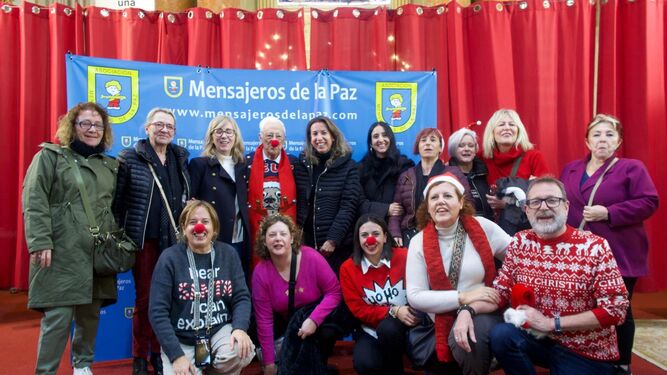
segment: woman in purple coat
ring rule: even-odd
[[[590,151],[589,155],[581,160],[574,161],[565,166],[560,178],[565,185],[570,205],[567,224],[577,227],[585,220],[583,229],[603,237],[609,242],[631,298],[637,278],[647,275],[648,238],[643,223],[654,213],[658,206],[658,194],[649,173],[641,161],[616,157],[615,152],[622,141],[623,127],[619,120],[612,116],[599,114],[588,124],[586,135],[586,144]],[[617,330],[620,357],[618,374],[631,374],[629,367],[635,328],[630,306],[625,321]],[[596,182],[602,178],[591,205],[589,200]]]

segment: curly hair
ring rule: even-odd
[[[260,226],[255,238],[254,252],[260,258],[265,260],[270,258],[270,253],[266,245],[266,234],[269,228],[275,224],[281,222],[287,226],[292,239],[291,248],[293,254],[298,254],[301,246],[301,231],[290,217],[282,214],[276,214],[267,216],[260,222]]]
[[[327,128],[332,137],[333,143],[331,149],[331,155],[326,163],[327,167],[331,165],[335,159],[345,156],[351,153],[351,149],[343,134],[338,127],[334,124],[332,120],[325,116],[317,116],[308,122],[306,129],[306,145],[304,145],[304,154],[306,158],[311,164],[315,165],[319,164],[319,160],[316,155],[316,152],[311,144],[311,128],[314,124],[319,122],[324,124]]]
[[[428,196],[433,188],[439,185],[445,183],[449,183],[444,181],[435,183],[431,186],[427,192],[426,197],[421,203],[418,208],[416,212],[417,229],[422,230],[428,223],[433,221],[428,210]],[[468,215],[473,216],[476,212],[475,205],[457,190],[459,189],[454,189],[459,200],[463,200],[463,206],[459,213],[459,216],[464,215]]]
[[[76,132],[75,127],[78,116],[84,111],[90,111],[95,112],[101,116],[104,127],[101,143],[106,151],[111,147],[113,140],[112,130],[110,125],[108,113],[103,107],[96,103],[92,102],[84,102],[78,104],[73,107],[64,115],[58,120],[58,128],[55,135],[61,145],[66,146],[72,143],[76,137]]]

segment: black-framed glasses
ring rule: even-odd
[[[101,122],[93,122],[89,120],[84,120],[76,122],[76,125],[80,127],[82,130],[87,131],[92,128],[97,131],[99,132],[104,130],[104,124]]]
[[[227,129],[219,128],[214,130],[214,134],[220,136],[224,134],[230,137],[235,135],[235,133],[233,129]]]
[[[532,209],[539,209],[542,205],[543,201],[548,208],[556,208],[560,206],[561,202],[563,202],[566,200],[564,198],[556,197],[549,197],[541,199],[542,198],[528,199],[524,201],[524,205]]]
[[[166,128],[169,131],[174,131],[176,128],[174,124],[167,123],[161,122],[154,122],[150,124],[153,126],[158,130],[162,130]]]

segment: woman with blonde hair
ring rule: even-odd
[[[232,245],[240,257],[244,271],[249,277],[249,266],[251,257],[247,197],[246,168],[243,139],[238,125],[232,118],[225,116],[218,116],[210,121],[205,138],[202,156],[191,160],[189,166],[189,171],[192,183],[192,194],[195,198],[207,201],[214,206],[220,221],[222,229],[218,236],[218,240]]]
[[[541,152],[535,149],[528,136],[526,129],[517,112],[511,109],[499,109],[490,118],[485,129],[483,139],[483,158],[488,170],[488,175],[487,179],[491,189],[490,193],[486,195],[486,200],[493,210],[499,212],[522,198],[525,199],[525,189],[527,182],[521,187],[524,192],[523,196],[519,193],[510,197],[508,192],[504,191],[506,186],[498,181],[503,178],[517,178],[525,180],[542,176],[549,173],[549,169]],[[517,205],[513,205],[512,209],[516,212],[509,215],[501,215],[500,222],[502,227],[512,235],[517,231],[529,227],[528,221]]]
[[[95,273],[93,265],[93,238],[78,183],[74,168],[78,169],[100,232],[107,232],[115,228],[115,224],[111,209],[117,178],[118,162],[105,154],[113,140],[108,113],[96,103],[89,102],[75,105],[61,118],[56,134],[59,144],[43,143],[29,166],[23,186],[22,201],[26,241],[30,257],[28,307],[43,313],[38,344],[37,361],[35,372],[41,374],[55,374],[74,322],[74,330],[71,343],[73,374],[91,374],[100,308],[115,302],[117,293],[115,276],[102,276]]]
[[[318,250],[323,254],[337,275],[340,265],[348,258],[352,251],[352,231],[361,194],[361,188],[358,175],[358,167],[351,157],[351,150],[343,134],[330,118],[322,116],[311,119],[306,128],[306,144],[294,168],[295,181],[297,186],[297,222],[303,229],[303,240],[305,244]]]

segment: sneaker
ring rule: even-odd
[[[87,367],[83,368],[73,368],[73,375],[93,375],[93,373],[90,367]]]
[[[161,355],[160,353],[151,353],[150,358],[150,362],[153,368],[154,374],[155,375],[163,375],[163,367]]]
[[[147,366],[148,366],[147,362],[145,358],[135,357],[134,356],[133,362],[133,366],[132,375],[148,375]]]

